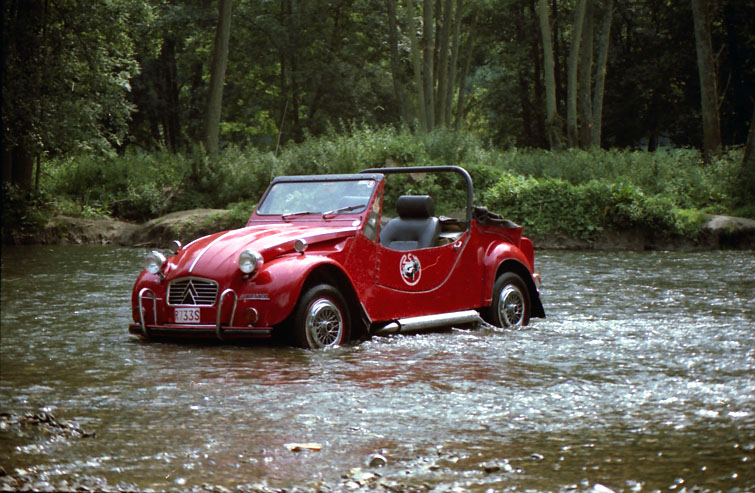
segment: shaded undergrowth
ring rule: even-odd
[[[608,230],[649,229],[663,235],[694,237],[705,219],[703,213],[726,214],[755,218],[755,186],[742,179],[741,150],[732,150],[713,162],[704,164],[698,151],[690,149],[672,149],[653,152],[622,150],[563,151],[491,149],[469,134],[441,131],[417,135],[406,130],[361,127],[316,138],[283,149],[278,156],[251,148],[226,147],[217,156],[209,157],[199,147],[183,154],[130,152],[117,156],[72,156],[43,161],[39,190],[31,193],[5,186],[3,197],[3,229],[37,229],[53,214],[87,217],[110,217],[141,222],[174,211],[196,208],[231,208],[238,217],[248,215],[274,175],[352,173],[370,167],[400,166],[455,165],[465,167],[475,179],[476,202],[523,225],[531,234],[557,233],[589,241]],[[463,208],[464,200],[458,186],[443,176],[407,179],[406,188],[412,192],[427,191],[440,195],[439,213],[451,213]]]

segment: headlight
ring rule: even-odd
[[[157,251],[153,251],[146,256],[144,269],[151,274],[158,274],[163,268],[166,262],[166,257],[161,253]]]
[[[263,259],[260,253],[256,251],[252,250],[244,250],[239,256],[238,260],[239,268],[244,274],[249,274],[254,272],[261,267],[263,263]]]

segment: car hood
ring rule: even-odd
[[[175,257],[171,258],[167,275],[173,277],[194,276],[216,278],[238,270],[238,255],[244,250],[249,249],[258,251],[266,263],[276,257],[293,251],[293,244],[298,239],[303,239],[311,246],[324,242],[352,236],[356,233],[356,227],[314,227],[310,225],[292,224],[278,224],[274,225],[256,225],[218,233],[198,239],[185,246]]]

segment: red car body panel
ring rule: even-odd
[[[522,229],[512,223],[506,226],[483,224],[474,219],[468,220],[460,231],[442,232],[437,246],[402,251],[389,248],[379,242],[384,180],[380,174],[324,177],[328,184],[339,184],[338,178],[369,191],[370,196],[343,197],[360,203],[352,210],[329,213],[299,211],[282,214],[262,214],[257,207],[245,227],[200,238],[183,247],[164,262],[158,273],[141,272],[132,291],[133,324],[129,325],[132,333],[144,336],[179,336],[228,338],[243,337],[266,337],[292,317],[305,287],[325,279],[336,285],[370,327],[406,318],[483,308],[490,305],[495,283],[503,268],[522,276],[533,299],[532,316],[545,316],[537,292],[534,271],[534,249],[530,240],[522,236]],[[249,275],[240,271],[239,254],[246,250],[258,252],[262,266]],[[201,289],[214,289],[214,297],[199,302]],[[261,200],[262,205],[274,184],[288,182],[282,177],[275,180]],[[318,183],[318,177],[296,177],[307,184]]]

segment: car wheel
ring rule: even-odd
[[[504,328],[523,326],[528,324],[530,316],[530,294],[523,280],[516,274],[510,272],[502,275],[497,279],[494,286],[492,303],[489,312],[489,318],[494,325]]]
[[[350,333],[350,316],[344,298],[336,288],[327,284],[321,284],[311,288],[301,297],[297,306],[294,321],[294,341],[297,346],[312,349],[336,346],[348,341]]]

